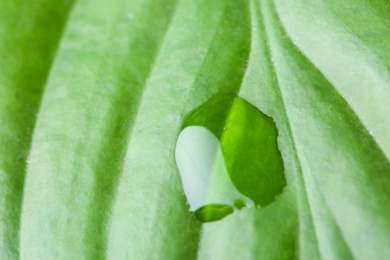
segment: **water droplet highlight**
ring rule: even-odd
[[[215,96],[189,113],[185,118],[182,125],[182,130],[177,141],[175,155],[183,186],[191,210],[201,222],[209,222],[222,219],[236,210],[240,210],[246,207],[260,206],[264,207],[273,202],[277,195],[281,193],[286,184],[283,162],[277,143],[278,131],[273,120],[248,102],[234,94],[224,94]]]

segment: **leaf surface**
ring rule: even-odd
[[[0,2],[0,123],[0,258],[14,259],[251,259],[386,259],[390,257],[390,133],[389,109],[390,91],[390,55],[387,49],[390,43],[390,8],[386,0],[340,1],[222,0],[209,1],[175,0],[52,1],[40,0],[30,2],[14,0]],[[189,211],[174,156],[175,146],[185,115],[215,95],[234,92],[274,120],[279,131],[278,144],[283,160],[287,185],[276,201],[263,208],[244,208],[218,221],[201,224]]]

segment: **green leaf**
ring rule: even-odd
[[[17,259],[19,254],[19,248],[18,244],[20,219],[22,206],[24,181],[26,170],[26,162],[30,147],[37,112],[40,105],[43,89],[49,73],[51,66],[69,11],[73,4],[73,0],[61,0],[57,1],[43,0],[27,1],[17,0],[13,1],[0,1],[0,118],[0,259]]]
[[[133,0],[29,1],[16,0],[0,2],[0,228],[0,259],[294,259],[390,259],[390,108],[387,104],[390,99],[390,8],[387,0],[340,1],[222,0]],[[277,140],[285,171],[286,186],[276,201],[263,208],[243,208],[218,221],[201,224],[189,210],[174,156],[176,142],[186,115],[215,95],[234,93],[274,119],[279,135]],[[243,142],[239,137],[234,137],[232,143]]]

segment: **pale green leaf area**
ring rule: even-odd
[[[2,0],[0,4],[0,259],[280,259],[390,259],[390,5],[388,0],[297,0],[293,1],[271,0],[56,0]],[[283,162],[286,185],[273,202],[262,207],[242,207],[220,220],[207,223],[200,222],[189,209],[175,159],[175,147],[186,115],[215,95],[235,94],[275,121],[278,132],[277,143]],[[232,142],[248,145],[247,131],[233,137]],[[264,153],[261,144],[257,144],[259,155]],[[259,183],[260,188],[268,187],[266,183]],[[226,166],[232,161],[226,157]]]

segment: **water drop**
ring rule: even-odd
[[[248,102],[234,94],[224,94],[215,96],[189,113],[185,118],[182,125],[182,130],[177,141],[175,155],[184,190],[190,209],[200,221],[207,222],[219,220],[232,213],[236,210],[240,210],[246,207],[266,206],[274,201],[276,196],[281,193],[286,184],[283,162],[277,143],[278,131],[273,120]]]
[[[226,216],[234,212],[233,208],[231,206],[220,204],[209,204],[204,206],[203,206],[196,210],[194,213],[198,220],[202,221],[203,222],[209,222],[218,220],[222,219]]]

